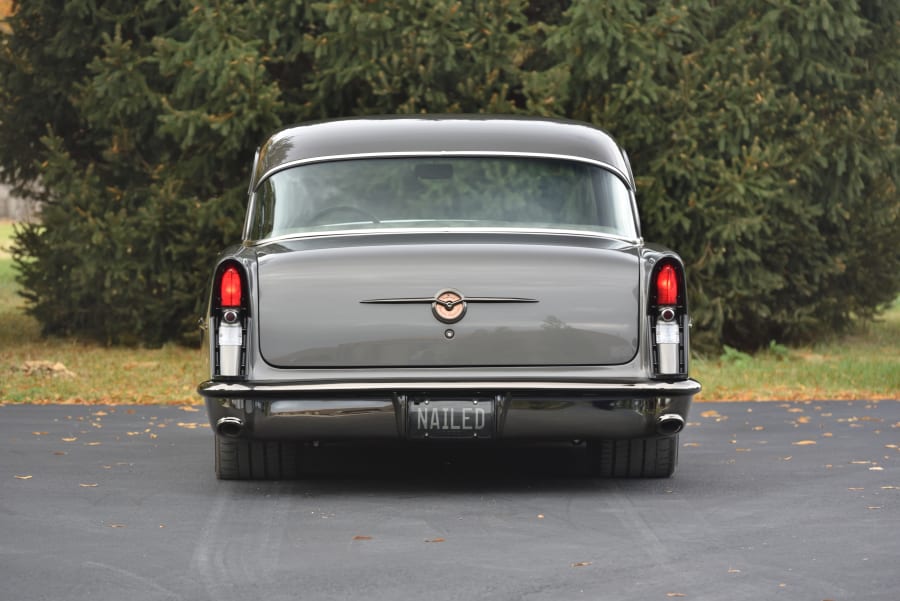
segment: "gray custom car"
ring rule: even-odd
[[[585,444],[595,474],[616,477],[669,477],[677,465],[678,437],[700,385],[688,375],[690,325],[683,262],[674,251],[642,240],[632,171],[626,154],[606,132],[578,122],[530,118],[466,116],[352,118],[295,126],[275,133],[256,151],[242,241],[221,253],[214,267],[204,328],[211,376],[199,386],[215,433],[215,470],[220,480],[296,477],[302,453],[310,444],[357,440],[360,447],[377,440],[405,441],[413,453],[417,446],[444,442],[485,445],[514,441],[575,441]]]

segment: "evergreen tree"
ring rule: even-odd
[[[546,113],[572,116],[610,127],[629,150],[638,181],[645,236],[676,247],[687,260],[698,342],[756,349],[772,340],[798,341],[841,330],[859,316],[868,317],[898,294],[900,264],[897,188],[899,161],[897,139],[900,5],[872,1],[861,8],[852,3],[730,2],[661,3],[627,0],[600,3],[576,0],[546,45],[557,58],[555,67],[542,73],[530,90],[530,108]]]
[[[743,348],[815,338],[872,315],[900,291],[897,123],[900,115],[900,4],[880,0],[791,2],[784,0],[653,2],[646,0],[450,0],[212,1],[33,0],[17,4],[0,37],[0,177],[42,201],[41,224],[27,225],[17,233],[16,258],[29,308],[47,333],[81,335],[115,343],[159,344],[174,337],[193,337],[213,254],[239,237],[253,149],[275,128],[312,119],[384,113],[521,112],[582,119],[611,131],[629,151],[636,174],[645,238],[670,244],[686,258],[697,342]]]

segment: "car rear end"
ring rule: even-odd
[[[440,440],[478,444],[536,440],[586,441],[598,474],[628,476],[669,476],[677,460],[677,438],[699,385],[688,377],[690,321],[683,264],[675,252],[644,244],[639,235],[630,171],[589,159],[516,153],[444,153],[316,159],[292,163],[262,175],[252,194],[245,243],[222,255],[214,271],[208,325],[211,378],[201,386],[217,436],[217,472],[220,477],[288,477],[300,444],[324,441],[404,440],[418,445]]]

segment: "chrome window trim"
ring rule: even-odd
[[[612,173],[622,180],[628,190],[634,191],[634,187],[626,174],[616,167],[608,163],[574,155],[565,155],[541,153],[498,151],[440,151],[418,152],[385,152],[333,155],[297,160],[284,163],[270,169],[255,180],[252,190],[257,189],[262,182],[278,172],[295,167],[316,163],[363,159],[382,158],[401,158],[434,157],[448,158],[457,157],[467,158],[490,157],[528,158],[574,161],[592,165],[602,168]]]
[[[287,234],[256,240],[245,240],[244,245],[252,247],[261,246],[266,244],[284,241],[317,238],[343,237],[395,234],[399,235],[420,234],[461,234],[472,233],[562,235],[615,240],[635,245],[643,244],[643,237],[632,238],[583,230],[558,229],[546,228],[529,228],[471,227],[435,227],[431,228],[379,228],[339,230],[320,232],[308,232],[292,234]]]
[[[616,176],[625,184],[632,202],[632,210],[635,220],[635,228],[638,234],[635,238],[594,232],[589,230],[545,228],[458,227],[454,228],[441,227],[435,228],[374,228],[288,234],[255,240],[249,240],[249,223],[245,226],[244,243],[249,246],[257,246],[271,242],[295,239],[381,234],[439,233],[509,233],[558,234],[605,238],[636,244],[643,243],[636,211],[635,191],[627,176],[614,166],[604,162],[577,156],[541,153],[485,151],[437,151],[433,152],[405,152],[365,153],[324,156],[287,162],[269,170],[257,179],[250,196],[252,202],[255,198],[259,184],[278,172],[301,166],[319,163],[376,158],[457,157],[469,158],[490,157],[531,158],[574,161],[602,168]],[[251,212],[248,209],[247,216],[248,223]]]
[[[256,196],[254,190],[254,181],[255,173],[258,167],[261,149],[257,148],[254,155],[253,163],[250,180],[248,187],[248,208],[245,215],[245,219],[243,229],[242,239],[245,240],[249,239],[251,227],[251,217],[253,216],[255,209],[255,202]]]

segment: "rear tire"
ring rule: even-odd
[[[653,437],[622,440],[593,440],[588,442],[588,451],[593,473],[601,477],[622,478],[669,478],[677,467],[679,435],[665,437]]]
[[[216,477],[221,480],[273,480],[297,478],[299,470],[299,445],[288,442],[265,442],[215,436],[215,469]]]

